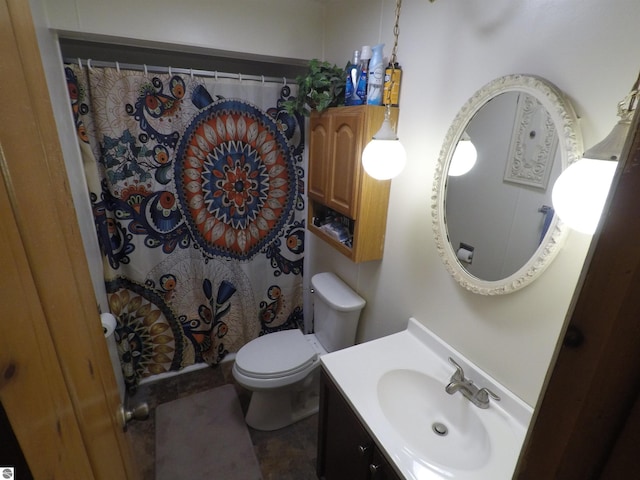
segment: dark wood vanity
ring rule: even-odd
[[[326,480],[398,480],[402,478],[394,469],[391,463],[384,455],[338,388],[323,368],[321,374],[317,470],[318,478]]]

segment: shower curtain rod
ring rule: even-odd
[[[93,67],[102,67],[132,70],[157,73],[166,73],[170,74],[175,73],[193,76],[198,76],[214,78],[223,78],[236,79],[240,81],[245,80],[251,80],[266,83],[282,83],[285,85],[289,83],[295,85],[296,81],[285,77],[281,77],[257,75],[247,75],[240,73],[234,73],[184,68],[177,68],[157,66],[148,66],[145,64],[133,64],[116,62],[98,61],[87,59],[86,60],[78,58],[73,59],[64,57],[63,61],[66,63],[77,63],[81,68],[84,64],[90,69]]]

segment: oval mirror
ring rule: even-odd
[[[494,80],[476,92],[460,110],[448,131],[441,150],[433,183],[432,220],[437,249],[448,271],[466,289],[482,295],[507,294],[526,286],[538,277],[555,257],[565,239],[567,230],[554,213],[551,201],[551,190],[558,175],[582,155],[582,141],[573,107],[556,87],[544,79],[525,75],[509,75]]]

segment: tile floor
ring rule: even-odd
[[[128,425],[127,430],[143,480],[155,480],[155,407],[159,404],[228,383],[235,385],[242,408],[245,412],[251,394],[234,382],[230,369],[232,364],[229,362],[216,367],[209,367],[142,385],[135,394],[127,399],[128,409],[145,400],[151,409],[149,419],[145,421],[133,421]],[[317,435],[317,414],[290,426],[273,432],[264,432],[248,428],[262,472],[263,480],[318,480],[315,471]]]

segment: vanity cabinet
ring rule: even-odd
[[[402,478],[395,471],[376,444],[346,400],[323,368],[321,375],[317,469],[318,478],[322,480],[398,480]]]
[[[323,113],[312,112],[310,121],[309,160],[308,177],[308,228],[355,263],[382,259],[391,180],[380,181],[369,176],[362,167],[361,156],[363,149],[380,127],[384,118],[385,107],[371,106],[351,106],[326,109]],[[337,239],[327,232],[327,224],[340,224],[344,235]],[[394,107],[391,112],[392,123],[397,123],[398,109]]]

